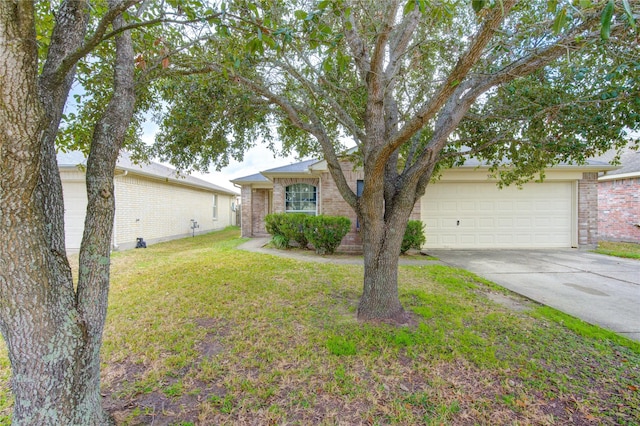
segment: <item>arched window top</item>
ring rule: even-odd
[[[303,213],[311,215],[317,215],[317,190],[316,186],[304,183],[289,184],[285,189],[285,212],[290,213]]]

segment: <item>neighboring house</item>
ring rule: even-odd
[[[489,175],[488,168],[470,160],[464,166],[445,171],[438,182],[429,185],[424,196],[414,208],[411,217],[425,222],[427,241],[424,248],[526,248],[593,247],[597,242],[597,172],[614,169],[606,163],[593,161],[581,166],[561,165],[546,170],[544,183],[529,182],[520,189],[514,186],[500,189]],[[234,184],[241,187],[242,211],[242,237],[267,236],[263,218],[269,213],[301,211],[310,214],[341,215],[348,216],[352,222],[351,232],[344,238],[340,251],[360,251],[362,242],[355,213],[341,197],[324,161],[309,160],[232,180]],[[363,171],[354,167],[352,163],[344,161],[341,165],[354,192],[361,192]]]
[[[620,159],[620,168],[606,172],[599,177],[598,182],[599,239],[603,241],[619,241],[640,243],[640,152],[627,147],[622,153]],[[612,152],[609,157],[614,157]],[[612,158],[607,158],[610,162]]]
[[[153,243],[202,233],[224,228],[230,225],[235,225],[237,196],[235,192],[194,177],[178,175],[174,169],[152,162],[147,164],[134,164],[127,153],[123,152],[117,161],[114,180],[116,208],[112,241],[112,247],[117,250],[135,248],[137,238],[143,238],[146,243]],[[66,244],[67,250],[74,251],[79,249],[82,237],[87,200],[85,181],[85,171],[86,159],[81,152],[58,153],[58,160],[64,193]]]

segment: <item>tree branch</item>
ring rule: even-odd
[[[342,170],[340,164],[338,157],[332,142],[325,132],[321,122],[313,110],[307,107],[294,106],[289,100],[272,92],[264,85],[239,75],[235,75],[232,79],[239,84],[244,86],[266,98],[273,104],[278,105],[284,112],[294,126],[312,135],[317,139],[321,146],[331,174],[339,190],[347,202],[355,209],[357,208],[357,197],[350,188]],[[313,122],[309,123],[304,121],[300,114],[306,115]],[[221,67],[217,68],[222,71]]]
[[[491,11],[482,27],[473,39],[469,47],[459,60],[440,88],[426,105],[422,107],[413,120],[409,121],[387,145],[377,161],[385,161],[391,153],[401,145],[406,142],[434,116],[447,101],[467,75],[472,67],[481,57],[485,48],[517,0],[504,0],[501,8],[496,7]]]
[[[128,0],[122,2],[116,7],[110,8],[100,21],[94,34],[84,44],[74,51],[68,54],[61,62],[55,72],[53,81],[62,81],[70,70],[74,67],[79,60],[90,52],[103,40],[103,36],[114,19],[130,7],[137,3],[139,3],[143,0]]]
[[[309,94],[315,97],[318,96],[322,98],[323,102],[327,102],[333,109],[336,119],[352,133],[358,146],[364,140],[365,136],[364,132],[359,128],[353,119],[336,100],[335,98],[325,91],[322,87],[315,84],[311,81],[300,74],[285,58],[286,62],[272,61],[275,65],[283,68],[286,72],[297,80],[306,90]],[[307,56],[299,52],[302,60],[306,63],[309,68],[315,72],[315,69],[309,61]],[[321,84],[328,84],[327,80],[322,75],[317,75],[318,79]]]
[[[388,6],[386,17],[381,33],[377,35],[370,66],[370,70],[367,76],[367,80],[373,89],[372,92],[377,92],[377,86],[379,86],[384,73],[384,61],[386,53],[386,48],[398,10],[398,4],[397,0],[393,0]]]
[[[397,32],[395,33],[390,42],[390,58],[389,63],[385,72],[387,81],[391,81],[397,71],[400,57],[405,55],[408,45],[411,40],[418,25],[421,14],[418,8],[416,8],[408,14],[407,14],[401,23]]]
[[[350,49],[362,81],[365,81],[367,75],[370,70],[370,63],[369,56],[364,43],[360,35],[357,30],[356,23],[352,13],[349,17],[349,21],[345,20],[345,17],[343,13],[343,25],[345,34],[345,38]],[[346,24],[348,21],[350,25],[349,29]]]

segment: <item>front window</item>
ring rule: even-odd
[[[316,215],[317,211],[317,191],[315,186],[303,183],[296,183],[298,184],[293,184],[286,187],[285,196],[286,203],[285,210],[288,213],[303,213],[311,215]]]
[[[218,197],[217,195],[213,195],[213,218],[215,221],[218,217]]]

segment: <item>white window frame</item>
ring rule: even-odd
[[[285,213],[303,213],[311,215],[317,215],[318,203],[318,193],[317,186],[307,183],[301,182],[292,184],[285,186]],[[314,209],[300,209],[298,210],[289,208],[290,204],[295,203],[310,203],[314,202]],[[299,190],[294,192],[295,191],[288,189],[294,186],[299,187],[304,186],[314,189],[308,192],[309,195],[313,194],[312,198],[303,199],[304,192]],[[299,194],[294,201],[291,196],[295,194]]]
[[[213,220],[217,220],[218,218],[218,195],[216,194],[214,194],[212,199],[213,203],[212,214],[213,212]]]

